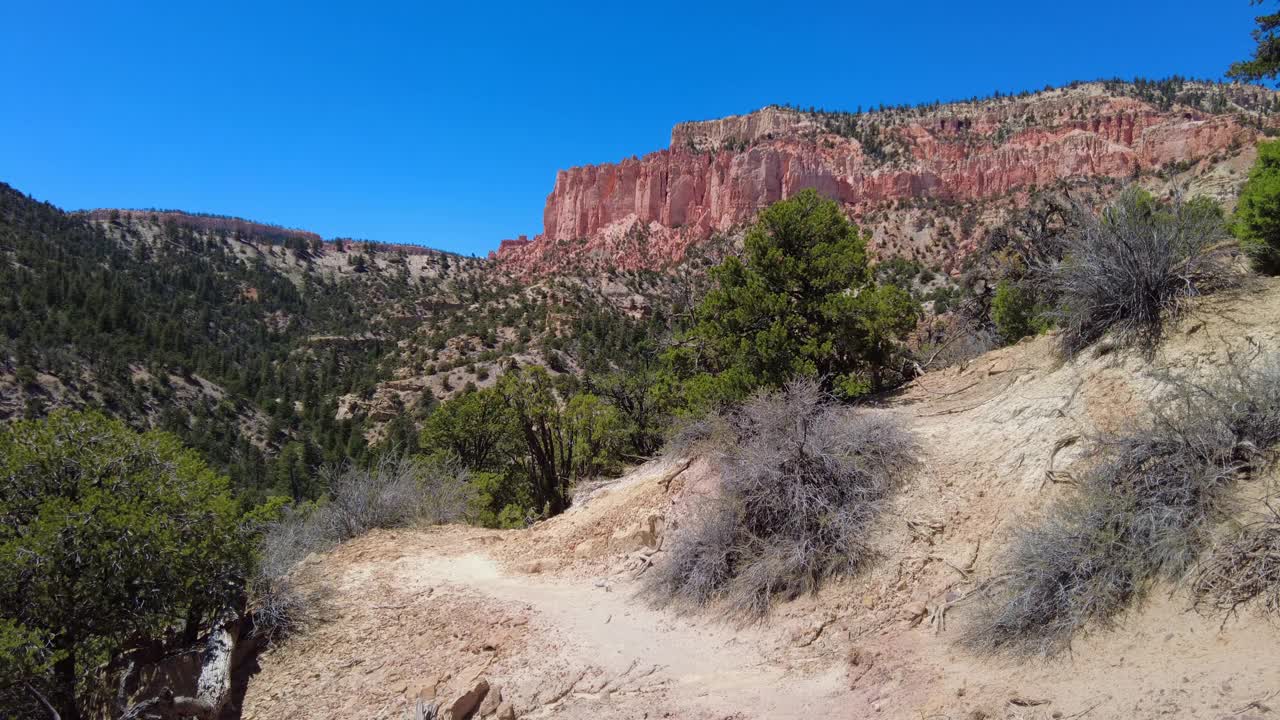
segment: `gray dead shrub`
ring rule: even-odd
[[[1261,464],[1264,450],[1280,440],[1280,367],[1275,358],[1256,360],[1232,362],[1220,377],[1208,386],[1181,379],[1171,381],[1169,397],[1155,409],[1147,426],[1122,434],[1093,440],[1094,465],[1077,477],[1078,492],[1052,506],[1042,523],[1021,529],[1004,561],[1005,575],[960,640],[975,651],[1052,655],[1068,648],[1073,637],[1088,627],[1107,629],[1157,581],[1183,579],[1212,540],[1215,526],[1231,513],[1228,491],[1236,478]]]
[[[374,528],[390,528],[403,526],[419,516],[423,509],[423,494],[419,484],[421,461],[411,456],[383,456],[372,466],[366,467],[350,462],[321,469],[321,482],[329,488],[331,499],[322,514],[330,524],[329,535],[338,541],[354,538]]]
[[[283,635],[302,626],[314,613],[316,589],[301,589],[292,572],[308,555],[325,551],[337,544],[377,528],[403,527],[412,523],[437,524],[458,520],[466,512],[472,495],[467,470],[445,459],[387,455],[368,468],[351,463],[323,468],[320,474],[331,495],[325,502],[290,508],[279,521],[266,528],[258,550],[258,560],[251,586],[256,611],[255,628],[272,636]]]
[[[715,411],[700,415],[675,418],[666,435],[662,452],[668,456],[685,456],[706,453],[713,453],[733,440],[732,430],[724,414]]]
[[[1150,352],[1162,341],[1165,321],[1179,313],[1188,299],[1231,283],[1236,277],[1228,260],[1232,252],[1221,210],[1210,202],[1177,200],[1165,207],[1137,187],[1130,187],[1098,215],[1081,211],[1072,228],[1059,235],[1050,259],[1039,268],[1040,279],[1058,305],[1054,317],[1061,329],[1059,338],[1064,354],[1073,355],[1111,332],[1122,342]]]
[[[294,580],[293,569],[310,554],[327,550],[336,543],[329,533],[330,522],[319,517],[323,510],[309,505],[288,508],[280,519],[266,527],[258,546],[257,561],[249,585],[254,611],[254,632],[271,642],[289,635],[304,627],[313,619],[324,589],[312,586],[302,587]]]
[[[723,476],[719,495],[699,508],[673,540],[667,559],[648,579],[645,592],[658,603],[674,602],[701,607],[723,599],[726,611],[752,617],[764,616],[775,598],[790,598],[816,590],[825,578],[857,570],[870,556],[865,535],[891,489],[913,465],[916,448],[911,436],[886,416],[858,413],[827,403],[816,381],[798,379],[779,391],[761,393],[721,420],[731,429],[731,437],[715,454]]]

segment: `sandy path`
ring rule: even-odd
[[[846,686],[844,669],[835,664],[794,673],[769,656],[767,638],[755,627],[737,628],[721,622],[702,622],[696,625],[667,612],[654,610],[635,598],[630,587],[608,588],[584,581],[548,580],[536,575],[509,574],[489,557],[476,553],[455,557],[405,557],[405,572],[424,584],[462,587],[503,603],[521,603],[534,614],[529,626],[541,630],[550,642],[525,654],[533,658],[550,647],[557,657],[542,657],[543,662],[582,668],[586,677],[561,700],[544,706],[528,716],[572,717],[582,701],[611,701],[605,706],[590,702],[590,716],[599,718],[601,710],[618,717],[635,717],[638,705],[625,700],[630,695],[642,704],[651,700],[683,710],[702,708],[710,718],[741,714],[752,717],[806,718],[835,709]]]

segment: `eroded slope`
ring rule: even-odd
[[[284,718],[305,707],[308,717],[399,717],[419,695],[454,702],[483,679],[490,686],[479,712],[486,716],[614,718],[653,717],[705,718],[852,717],[1047,718],[1266,717],[1269,694],[1280,687],[1280,629],[1247,612],[1227,620],[1195,614],[1182,590],[1170,587],[1124,618],[1122,630],[1082,637],[1069,656],[1052,661],[1016,662],[976,658],[952,645],[981,582],[1000,573],[999,558],[1013,531],[1070,488],[1070,469],[1081,460],[1082,437],[1131,423],[1160,389],[1161,372],[1213,373],[1233,353],[1280,349],[1280,282],[1267,281],[1237,295],[1205,299],[1182,321],[1153,360],[1103,346],[1067,363],[1054,356],[1051,337],[1031,340],[983,356],[964,366],[928,374],[869,412],[894,414],[916,433],[924,448],[923,468],[896,495],[874,538],[880,558],[868,572],[777,608],[767,624],[742,626],[713,614],[682,615],[650,608],[633,596],[648,564],[664,562],[663,540],[715,486],[714,467],[704,458],[673,458],[652,462],[619,481],[584,494],[571,512],[526,530],[501,532],[455,527],[370,534],[308,564],[306,574],[333,589],[325,619],[307,633],[267,653],[243,703],[245,718]],[[1256,502],[1275,479],[1266,476],[1242,484],[1241,501]]]

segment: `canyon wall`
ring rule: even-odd
[[[1185,173],[1199,165],[1204,169],[1233,155],[1250,151],[1273,116],[1258,108],[1271,108],[1273,93],[1250,86],[1196,86],[1221,89],[1223,111],[1211,112],[1184,103],[1160,103],[1098,83],[1018,97],[856,114],[810,112],[772,107],[742,116],[676,125],[669,148],[617,163],[577,167],[559,172],[545,208],[543,233],[528,243],[506,241],[496,254],[499,262],[521,274],[543,274],[582,268],[656,269],[684,259],[690,248],[716,234],[730,233],[749,223],[760,209],[808,187],[841,202],[853,218],[917,201],[1016,205],[1020,194],[1063,181],[1101,180],[1117,186],[1145,175]],[[976,245],[972,236],[936,244],[926,261],[946,267]],[[983,227],[967,227],[967,235],[981,234]]]

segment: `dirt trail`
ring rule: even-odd
[[[847,675],[840,659],[827,652],[797,651],[783,625],[740,625],[702,615],[685,617],[651,607],[635,596],[638,585],[629,570],[592,564],[551,574],[521,572],[518,565],[495,558],[511,551],[509,535],[466,528],[441,528],[424,531],[375,532],[344,545],[310,568],[331,594],[325,617],[311,629],[262,656],[263,671],[251,681],[244,705],[244,718],[282,718],[290,707],[306,707],[309,718],[401,718],[417,696],[450,700],[483,676],[527,718],[796,718],[829,715],[846,705]]]
[[[802,718],[838,708],[845,685],[843,668],[831,663],[825,671],[809,670],[801,677],[768,660],[769,638],[756,627],[736,628],[722,622],[692,622],[652,608],[634,598],[633,584],[593,583],[507,573],[491,558],[479,553],[460,556],[405,558],[404,574],[428,585],[458,585],[500,602],[522,604],[533,612],[530,625],[554,638],[559,662],[583,669],[583,678],[562,700],[542,706],[527,717],[571,717],[634,716],[616,702],[602,708],[595,705],[616,695],[650,695],[661,704],[681,708],[681,717],[691,717],[699,707],[712,718],[741,713],[753,717]]]

